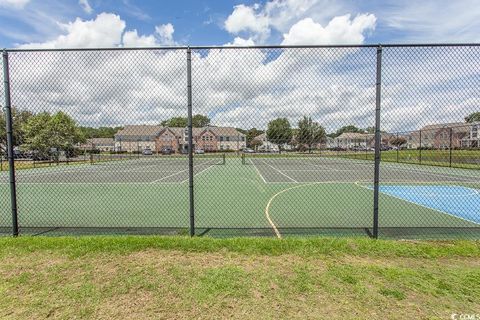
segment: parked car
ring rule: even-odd
[[[246,153],[255,153],[255,151],[254,150],[249,148],[247,148],[243,149],[243,152]]]
[[[353,151],[366,151],[366,147],[362,146],[355,146],[350,149]]]
[[[161,150],[161,154],[165,155],[169,155],[173,153],[174,152],[172,148],[170,147],[163,147]]]
[[[50,160],[52,156],[47,153],[49,152],[41,152],[37,150],[32,150],[34,151],[28,151],[17,153],[17,155],[16,156],[14,152],[14,158],[17,157],[23,159],[30,159],[36,161],[43,161]],[[54,157],[55,155],[58,159],[58,152],[57,154],[53,154]]]
[[[145,148],[142,153],[144,155],[153,155],[153,153],[151,149],[149,148]]]
[[[203,149],[196,149],[195,152],[195,154],[204,154],[205,152],[205,150]]]

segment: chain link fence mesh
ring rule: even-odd
[[[253,235],[278,237],[302,235],[370,236],[401,238],[478,238],[480,229],[480,173],[479,126],[480,46],[384,46],[215,48],[209,47],[154,49],[9,51],[10,91],[14,133],[13,155],[15,166],[20,234],[188,234],[191,221],[196,235],[221,236]],[[5,235],[10,233],[12,223],[7,159],[2,158],[0,231]],[[381,110],[380,127],[376,129],[376,73],[381,74]],[[379,189],[374,182],[376,133],[381,156]],[[192,145],[188,144],[188,84],[191,85]],[[378,231],[374,225],[374,196],[378,192]],[[6,131],[2,122],[2,150],[6,150]],[[377,69],[377,51],[382,55],[381,69]],[[191,83],[188,76],[189,62],[191,67]],[[0,98],[4,101],[6,91],[2,90]],[[194,163],[189,166],[189,152]]]
[[[2,106],[0,111],[1,115],[0,120],[0,134],[1,132],[0,141],[0,173],[3,177],[0,181],[0,207],[3,208],[0,213],[0,235],[11,234],[11,229],[12,223],[10,207],[10,194],[8,186],[8,180],[3,178],[5,176],[8,169],[6,138],[6,133],[5,128],[6,122],[5,113],[3,108],[5,100],[5,91],[3,90],[4,82],[4,72],[3,59],[0,59],[0,65],[2,70],[1,74],[2,86],[2,90],[0,90],[0,106]]]
[[[419,238],[432,237],[478,236],[480,219],[479,172],[480,167],[479,138],[477,131],[480,118],[468,120],[468,116],[480,111],[478,89],[480,82],[480,48],[476,46],[413,47],[394,47],[384,49],[382,71],[382,110],[381,127],[386,140],[394,143],[395,150],[386,150],[382,152],[380,198],[380,232],[385,236],[395,236]]]

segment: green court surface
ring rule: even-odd
[[[367,236],[372,229],[373,219],[373,163],[369,161],[327,157],[247,157],[242,164],[240,157],[227,157],[225,164],[215,157],[194,159],[194,199],[196,234],[215,236],[261,235],[268,236],[318,235],[357,235]],[[187,233],[189,225],[188,163],[186,158],[153,158],[80,165],[32,169],[17,171],[17,186],[20,232],[37,234],[94,233]],[[416,238],[479,237],[480,226],[475,220],[463,219],[447,212],[395,197],[382,192],[380,196],[379,217],[380,237]],[[420,166],[408,164],[381,163],[381,185],[400,186],[424,185],[447,186],[463,186],[480,191],[480,172],[473,170]],[[0,224],[3,233],[7,234],[11,225],[8,182],[8,176],[5,172],[0,175],[0,190],[2,210]],[[453,197],[451,201],[462,201],[462,197]]]

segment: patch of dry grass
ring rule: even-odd
[[[448,319],[452,313],[480,313],[480,263],[476,254],[446,255],[437,258],[423,257],[368,255],[357,248],[341,254],[305,254],[305,250],[294,251],[290,250],[272,255],[242,250],[205,250],[201,252],[173,248],[167,249],[143,247],[132,250],[97,250],[79,255],[49,248],[32,250],[23,248],[15,249],[13,245],[0,252],[0,318],[11,319],[51,318],[56,319],[87,318],[110,319],[126,318],[137,319],[231,318],[236,319],[321,318],[338,319],[381,319],[430,318]]]

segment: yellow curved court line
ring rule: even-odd
[[[265,213],[266,217],[275,233],[277,237],[277,238],[281,239],[282,238],[280,233],[278,229],[272,220],[270,216],[269,211],[271,204],[276,197],[285,192],[302,187],[318,184],[319,183],[308,183],[310,184],[306,184],[298,185],[284,189],[278,192],[272,196],[269,200],[265,209]]]

